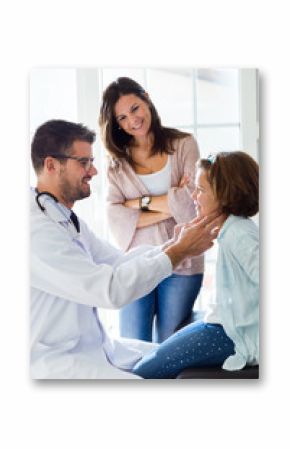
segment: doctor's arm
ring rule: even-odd
[[[153,250],[127,260],[120,257],[118,265],[114,267],[105,263],[95,263],[90,256],[69,237],[63,229],[56,229],[53,223],[49,225],[31,239],[31,286],[45,293],[81,304],[106,308],[119,308],[150,292],[162,280],[170,275],[173,267],[186,257],[198,254],[211,246],[215,235],[210,233],[213,222],[208,225],[204,222],[195,226],[187,226],[180,234],[178,240],[169,245],[164,251]]]
[[[171,274],[172,268],[170,261],[166,255],[160,251],[152,256],[144,254],[122,261],[122,256],[116,254],[115,260],[119,260],[119,265],[115,266],[102,261],[96,262],[83,249],[60,230],[48,229],[39,236],[32,238],[31,247],[31,286],[47,294],[85,305],[115,309],[127,304],[153,289],[161,280]]]

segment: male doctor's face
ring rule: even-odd
[[[67,159],[65,163],[60,166],[59,179],[59,188],[60,194],[65,205],[69,207],[72,207],[75,201],[88,197],[90,195],[91,191],[89,183],[93,176],[97,175],[97,171],[94,165],[88,163],[88,158],[92,158],[92,151],[91,144],[84,141],[76,140],[73,144],[69,153],[69,156],[80,158],[80,160],[72,159]]]

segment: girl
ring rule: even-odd
[[[195,201],[199,215],[204,216],[215,210],[221,210],[223,221],[218,237],[218,253],[216,275],[216,292],[215,305],[206,315],[204,320],[188,325],[173,335],[152,352],[135,365],[133,372],[145,378],[175,378],[184,368],[202,366],[220,366],[229,370],[240,370],[247,364],[251,365],[258,364],[259,350],[259,243],[258,228],[250,218],[258,212],[259,196],[258,165],[250,156],[243,152],[224,152],[197,162],[196,188],[192,196]]]

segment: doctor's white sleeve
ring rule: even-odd
[[[95,234],[88,228],[86,224],[82,222],[82,227],[86,229],[84,229],[89,241],[90,245],[90,249],[93,259],[98,263],[103,263],[111,265],[115,267],[140,255],[149,252],[152,257],[158,254],[174,241],[171,240],[162,245],[158,246],[153,246],[148,244],[144,244],[133,248],[125,252],[115,247],[108,242],[107,241],[96,238]]]
[[[106,308],[119,308],[148,293],[158,285],[161,281],[172,273],[172,265],[167,255],[159,248],[155,248],[146,252],[142,248],[123,255],[111,247],[113,254],[112,259],[108,253],[109,264],[104,262],[104,247],[100,243],[100,263],[97,262],[95,254],[94,259],[75,243],[62,228],[55,228],[54,224],[46,226],[44,230],[32,236],[31,245],[31,283],[32,287],[48,294],[81,304]],[[110,247],[105,245],[109,253]],[[111,265],[114,259],[116,265]]]

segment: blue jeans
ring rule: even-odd
[[[228,356],[234,354],[234,343],[226,334],[221,325],[215,324],[207,324],[202,321],[198,321],[187,326],[177,332],[160,345],[159,347],[143,357],[133,368],[132,372],[146,379],[165,379],[174,378],[184,369],[189,367],[210,366],[221,366]]]
[[[181,275],[173,274],[164,280],[151,292],[145,296],[124,307],[120,311],[120,333],[121,337],[132,338],[148,341],[153,341],[153,334],[155,337],[155,341],[160,343],[174,333],[185,320],[190,320],[193,306],[202,284],[203,274],[189,275]],[[154,317],[156,317],[156,322],[155,329],[156,335],[154,335],[153,328]]]

